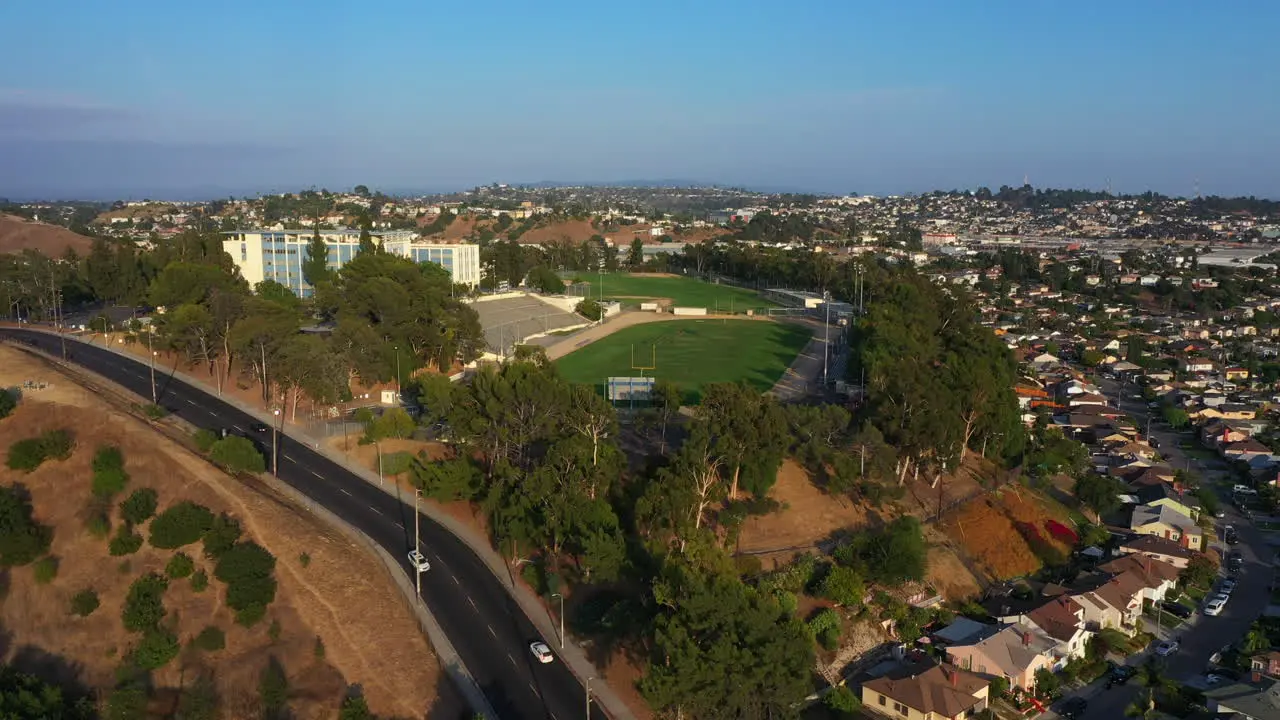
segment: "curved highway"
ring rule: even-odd
[[[543,638],[482,560],[463,542],[426,516],[421,514],[420,534],[424,551],[433,568],[422,576],[422,597],[501,719],[580,720],[586,715],[585,689],[558,657],[551,664],[538,664],[529,649],[529,642],[540,638],[555,651],[558,638]],[[279,478],[355,526],[392,554],[412,577],[406,555],[413,542],[412,497],[406,505],[305,445],[281,434],[279,443]],[[160,404],[184,420],[199,428],[247,430],[259,420],[194,386],[157,372],[156,379]],[[149,366],[98,346],[67,340],[68,360],[145,397],[151,396]],[[43,332],[0,328],[0,338],[12,338],[56,356],[61,354],[59,338]],[[607,720],[595,702],[590,704],[591,720]]]

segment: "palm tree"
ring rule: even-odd
[[[1140,718],[1142,720],[1151,720],[1157,716],[1154,693],[1149,687],[1144,693],[1139,695],[1125,710],[1126,717]]]
[[[1247,656],[1270,648],[1270,641],[1268,635],[1257,620],[1251,626],[1244,638],[1242,646],[1242,650]]]

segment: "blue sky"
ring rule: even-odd
[[[0,196],[192,196],[363,184],[392,191],[454,189],[490,182],[680,180],[779,189],[877,194],[985,185],[1083,186],[1189,194],[1197,180],[1203,193],[1280,197],[1280,63],[1273,49],[1280,3],[1171,0],[1084,0],[1072,2],[806,0],[613,3],[569,1],[458,3],[393,0],[364,4],[328,0],[197,3],[48,0],[42,3],[0,2],[0,27],[6,28],[6,72],[0,76]]]

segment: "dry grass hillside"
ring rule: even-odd
[[[7,214],[0,214],[0,253],[15,254],[27,250],[37,251],[49,257],[61,258],[69,247],[82,256],[86,255],[92,247],[92,239],[56,225],[32,221],[21,217]]]
[[[0,454],[15,441],[62,427],[74,433],[76,449],[68,461],[48,461],[28,475],[0,466],[0,484],[21,483],[31,495],[36,520],[55,529],[50,553],[58,559],[57,577],[46,585],[35,582],[32,566],[10,570],[8,594],[0,605],[4,660],[38,658],[63,681],[99,691],[111,687],[114,671],[139,636],[125,631],[120,613],[131,582],[148,572],[162,573],[176,551],[156,549],[146,542],[135,554],[115,558],[108,554],[108,542],[86,531],[92,456],[100,445],[120,447],[130,479],[123,495],[146,486],[157,491],[160,510],[184,499],[237,518],[249,538],[275,555],[279,589],[265,619],[248,629],[237,624],[225,601],[225,586],[215,579],[198,543],[183,549],[211,576],[208,588],[198,593],[189,579],[173,579],[164,595],[165,619],[184,647],[178,657],[154,673],[160,703],[197,675],[213,672],[227,718],[258,716],[257,677],[273,656],[283,665],[289,679],[292,718],[332,718],[349,685],[359,685],[376,714],[415,718],[456,718],[462,711],[408,605],[370,554],[261,484],[233,479],[123,410],[111,386],[104,383],[91,392],[43,361],[6,346],[0,346],[0,386],[16,386],[30,379],[52,383],[48,389],[28,391],[14,414],[0,422]],[[225,631],[225,649],[208,653],[187,645],[207,625]],[[102,605],[88,617],[75,617],[68,611],[72,596],[84,589],[96,590]],[[112,509],[112,526],[121,524],[119,509]]]

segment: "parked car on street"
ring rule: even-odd
[[[1182,619],[1189,619],[1193,613],[1193,609],[1180,603],[1172,601],[1165,601],[1161,603],[1161,607],[1164,611]]]
[[[1167,640],[1159,643],[1155,650],[1155,655],[1162,657],[1166,657],[1176,652],[1179,647],[1179,643],[1171,640]]]
[[[1087,702],[1084,698],[1076,697],[1065,699],[1061,704],[1056,712],[1063,718],[1069,718],[1073,720],[1082,717],[1087,707]]]

